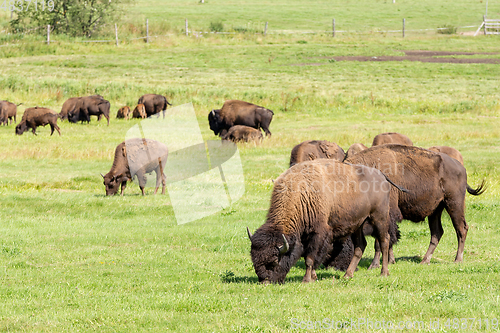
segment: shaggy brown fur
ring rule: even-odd
[[[147,117],[157,113],[159,118],[159,113],[163,111],[163,118],[165,118],[165,112],[167,108],[167,105],[173,105],[168,102],[167,98],[161,95],[155,94],[146,94],[140,97],[137,104],[144,104]]]
[[[295,146],[292,150],[290,160],[290,167],[298,163],[305,161],[318,159],[322,158],[327,159],[333,159],[339,161],[343,161],[345,154],[343,149],[335,143],[324,140],[309,140],[301,143]]]
[[[69,112],[75,109],[79,100],[84,97],[72,97],[65,101],[62,106],[61,111],[59,114],[60,119],[63,120],[68,119],[68,116]],[[100,95],[92,95],[90,96],[85,96],[88,97],[98,97],[102,99],[103,97]]]
[[[165,175],[163,171],[166,164],[168,153],[167,147],[162,143],[154,140],[137,138],[127,140],[121,143],[116,147],[114,160],[111,169],[106,175],[102,175],[106,189],[106,195],[113,195],[117,193],[121,184],[121,196],[123,194],[127,181],[131,180],[136,174],[142,194],[145,195],[144,189],[147,181],[146,174],[156,171],[156,186],[154,194],[158,191],[160,180],[162,183],[162,194],[165,194],[166,180]],[[133,162],[132,167],[129,163],[129,160]]]
[[[51,136],[53,133],[55,128],[58,132],[60,136],[61,134],[60,129],[57,124],[58,114],[54,111],[50,109],[46,108],[35,107],[26,109],[23,115],[21,122],[16,126],[15,131],[16,135],[22,135],[26,131],[31,128],[34,135],[36,135],[36,128],[39,126],[45,126],[49,124],[51,128]]]
[[[389,133],[382,133],[377,135],[374,139],[372,145],[373,146],[381,145],[386,144],[399,144],[404,145],[413,146],[413,142],[409,139],[409,137],[403,134],[391,132]]]
[[[253,141],[258,142],[262,141],[263,137],[261,130],[246,126],[237,125],[230,128],[226,135],[222,136],[222,140],[229,140],[235,142],[246,142]]]
[[[147,114],[146,113],[144,104],[138,104],[133,111],[132,116],[134,118],[140,118],[144,119],[147,118]]]
[[[100,95],[93,95],[79,98],[75,103],[73,109],[68,112],[68,118],[70,122],[76,123],[79,121],[83,122],[84,121],[90,122],[90,116],[94,115],[98,117],[98,121],[100,121],[103,115],[107,119],[107,123],[109,127],[110,113],[110,102],[106,100]]]
[[[445,146],[432,146],[434,147],[430,147],[429,150],[437,152],[446,154],[451,157],[455,159],[461,163],[463,165],[464,165],[463,158],[460,152],[456,149],[451,147]]]
[[[270,110],[254,104],[237,100],[227,100],[224,104],[221,110],[213,110],[209,113],[208,117],[210,128],[214,133],[216,135],[224,136],[230,128],[236,125],[243,125],[258,129],[262,128],[267,136],[272,136],[269,127],[274,113]]]
[[[8,101],[4,100],[5,101],[0,101],[0,122],[4,125],[9,125],[9,119],[11,125],[13,120],[16,124],[17,106],[21,105],[21,103],[17,105]]]
[[[129,119],[131,114],[131,110],[129,106],[124,106],[118,110],[116,118],[118,118],[127,120]]]
[[[382,275],[388,275],[389,213],[390,185],[380,171],[360,165],[350,165],[327,159],[302,162],[292,167],[276,179],[266,222],[252,235],[248,231],[251,242],[251,256],[255,271],[260,282],[275,282],[282,283],[290,269],[301,256],[305,258],[306,270],[303,282],[316,280],[315,270],[332,250],[332,239],[344,240],[350,236],[354,244],[354,255],[345,276],[351,278],[366,245],[362,230],[362,226],[365,221],[374,227],[378,238],[382,245],[383,259]]]
[[[345,155],[345,159],[346,159],[359,152],[368,148],[364,145],[360,143],[353,143],[348,149],[348,150]]]
[[[437,153],[421,148],[402,145],[385,145],[372,147],[350,157],[346,162],[377,168],[387,175],[393,182],[407,189],[409,193],[403,193],[393,189],[391,193],[390,214],[392,225],[404,219],[419,223],[428,217],[431,239],[429,247],[422,261],[428,264],[444,232],[441,223],[441,216],[444,209],[450,216],[457,235],[458,245],[455,262],[462,262],[464,246],[468,228],[465,218],[465,195],[466,191],[473,195],[479,195],[485,191],[484,182],[477,189],[472,189],[467,183],[467,176],[466,171],[462,165],[447,155]],[[378,267],[377,252],[371,267]]]

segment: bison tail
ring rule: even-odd
[[[394,183],[382,172],[382,173],[387,181],[393,186],[399,190],[400,191],[404,193],[408,193],[410,192],[406,189],[397,185]]]
[[[477,196],[478,196],[485,192],[487,188],[486,183],[484,178],[482,182],[476,189],[471,188],[467,183],[467,192],[472,195]]]
[[[23,104],[24,103],[20,103],[15,106],[19,106]]]

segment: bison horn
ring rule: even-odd
[[[282,234],[283,242],[284,240],[284,245],[280,247],[279,246],[279,251],[280,255],[283,255],[288,252],[289,248],[289,244],[284,235],[285,234]]]
[[[212,116],[215,116],[215,111],[213,109],[211,112]]]
[[[248,226],[247,229],[247,233],[250,240],[251,242],[252,240],[251,241],[252,234],[250,232]]]
[[[100,174],[104,179],[105,177],[101,172]]]

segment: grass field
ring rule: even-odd
[[[196,38],[177,35],[147,45],[138,41],[117,46],[74,43],[65,37],[50,46],[32,42],[0,48],[0,98],[23,104],[19,107],[18,122],[25,108],[39,105],[58,110],[68,97],[98,93],[111,101],[112,117],[110,127],[93,119],[89,125],[60,123],[62,135],[49,136],[50,128],[38,128],[38,137],[28,133],[16,137],[13,125],[0,127],[0,299],[0,330],[40,332],[82,331],[279,332],[308,328],[308,321],[339,321],[348,325],[362,317],[373,321],[425,323],[421,331],[431,331],[430,323],[440,319],[440,331],[460,331],[454,318],[468,318],[469,331],[497,331],[500,314],[500,168],[500,94],[497,64],[461,64],[406,62],[367,62],[331,61],[332,56],[366,56],[403,55],[403,50],[423,50],[494,53],[457,58],[500,58],[499,37],[423,35],[404,39],[392,36],[346,36],[333,39],[325,35],[239,35]],[[379,278],[380,271],[366,270],[373,256],[372,238],[353,280],[345,281],[339,271],[319,269],[317,283],[301,284],[305,270],[303,259],[290,271],[284,285],[259,285],[249,256],[250,246],[245,227],[253,231],[265,222],[274,179],[287,169],[291,147],[306,139],[327,139],[347,148],[357,141],[369,146],[376,133],[394,131],[407,134],[417,146],[450,145],[460,150],[465,160],[469,184],[474,187],[486,178],[489,190],[479,197],[466,196],[466,217],[469,227],[463,264],[453,264],[458,241],[446,212],[443,221],[445,232],[429,266],[418,265],[431,240],[427,223],[401,222],[402,239],[395,248],[396,264],[389,267],[390,277]],[[153,196],[151,188],[143,198],[137,185],[129,184],[123,197],[105,197],[101,175],[111,168],[114,149],[137,122],[114,119],[118,107],[134,104],[143,93],[164,93],[174,105],[193,103],[204,140],[217,139],[208,128],[207,113],[228,99],[243,99],[273,109],[272,137],[260,145],[240,144],[239,149],[243,165],[246,192],[241,199],[219,213],[191,223],[177,226],[169,196]],[[141,1],[127,15],[155,19],[181,20],[188,15],[202,29],[216,19],[230,26],[270,20],[277,29],[323,29],[337,13],[367,16],[371,5],[374,18],[365,22],[368,28],[385,27],[376,23],[389,15],[380,8],[393,6],[392,1],[366,3],[367,13],[359,14],[347,1],[332,7],[326,0],[306,4],[296,1],[259,2],[248,5],[244,1],[208,1],[204,4]],[[421,13],[418,28],[465,24],[484,13],[484,2],[446,1],[436,7],[430,2],[397,1],[396,7],[404,13]],[[498,5],[490,2],[489,13],[500,12]],[[400,15],[393,15],[394,27],[400,26]],[[427,7],[434,16],[424,15]],[[372,331],[364,326],[357,331]]]

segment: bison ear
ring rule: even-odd
[[[289,249],[289,243],[283,233],[282,236],[284,244],[280,247],[279,246],[279,251],[280,255],[283,255],[287,253]]]

